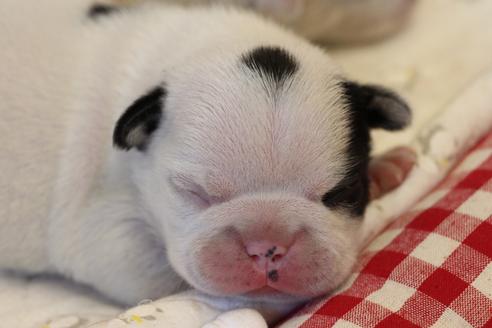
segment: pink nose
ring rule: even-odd
[[[288,250],[286,247],[279,245],[269,241],[253,241],[245,244],[246,252],[256,263],[257,268],[262,271],[266,271],[270,267],[276,267],[286,254],[287,254]]]

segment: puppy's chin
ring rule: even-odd
[[[225,272],[225,276],[230,277],[225,280],[221,277],[205,275],[197,273],[190,275],[189,283],[195,288],[207,294],[220,297],[241,299],[247,301],[273,303],[277,304],[292,303],[299,303],[324,295],[329,294],[339,286],[349,274],[351,266],[340,265],[339,270],[331,275],[325,276],[316,271],[312,274],[317,276],[315,280],[307,280],[301,269],[296,268],[289,273],[279,270],[280,275],[285,274],[277,281],[271,281],[268,277],[262,276],[256,276],[251,272],[247,272],[246,268],[240,269],[246,273],[243,277],[235,277],[233,271],[229,274]]]
[[[298,291],[298,293],[285,292],[266,285],[255,289],[248,290],[243,292],[231,293],[221,291],[208,288],[201,288],[195,284],[195,288],[207,294],[219,297],[230,297],[255,302],[282,303],[287,303],[302,302],[324,295],[328,294],[335,288],[324,290],[319,290],[315,292],[311,291]]]
[[[195,288],[207,294],[216,296],[218,297],[231,298],[249,303],[258,303],[281,304],[304,303],[316,297],[328,294],[331,291],[326,291],[324,292],[320,291],[319,294],[314,294],[307,296],[303,296],[286,293],[266,285],[262,287],[242,293],[234,294],[225,293],[218,291],[210,290],[208,287],[203,290],[196,285]]]

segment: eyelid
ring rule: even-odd
[[[188,194],[188,196],[194,196],[203,200],[204,202],[209,203],[209,196],[205,190],[202,186],[196,183],[191,179],[187,177],[180,175],[174,175],[169,178],[170,183],[175,189],[177,191],[181,194]]]
[[[193,189],[193,187],[197,186],[202,187],[200,186],[193,181],[194,180],[190,178],[180,174],[176,174],[169,177],[169,180],[172,185],[177,188],[182,190]]]
[[[223,201],[221,198],[214,195],[209,194],[206,189],[199,184],[195,182],[192,178],[182,175],[178,174],[179,175],[174,175],[169,178],[171,184],[181,195],[187,196],[186,198],[194,197],[200,199],[207,207],[213,204],[218,203]]]
[[[314,202],[320,202],[325,194],[327,190],[330,190],[334,188],[339,182],[326,179],[327,180],[317,181],[316,183],[312,183],[309,187],[304,190],[304,194],[306,198]]]
[[[340,178],[333,178],[324,180],[310,186],[312,187],[305,190],[305,197],[310,200],[314,202],[321,202],[326,194],[333,192],[339,189],[343,185],[347,185],[348,180],[347,177],[342,177]]]
[[[347,194],[352,192],[355,188],[359,187],[360,181],[359,179],[353,177],[348,179],[344,179],[327,192],[322,196],[322,201],[326,206],[333,207],[339,206],[343,204],[345,200],[344,198]]]

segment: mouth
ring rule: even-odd
[[[245,296],[255,296],[253,297],[261,296],[272,296],[279,295],[277,296],[284,295],[286,294],[270,286],[265,286],[245,293]]]
[[[253,300],[257,302],[284,303],[292,303],[305,302],[311,298],[306,297],[302,297],[283,292],[271,286],[266,285],[259,288],[245,293],[241,295],[237,295],[241,298],[249,300]]]

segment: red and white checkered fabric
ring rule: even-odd
[[[304,315],[311,313],[301,325],[302,328],[343,327],[492,327],[492,133],[480,142],[453,171],[444,182],[414,208],[399,218],[369,246],[363,255],[360,267],[343,290],[329,298],[310,305],[296,315],[299,319]]]

